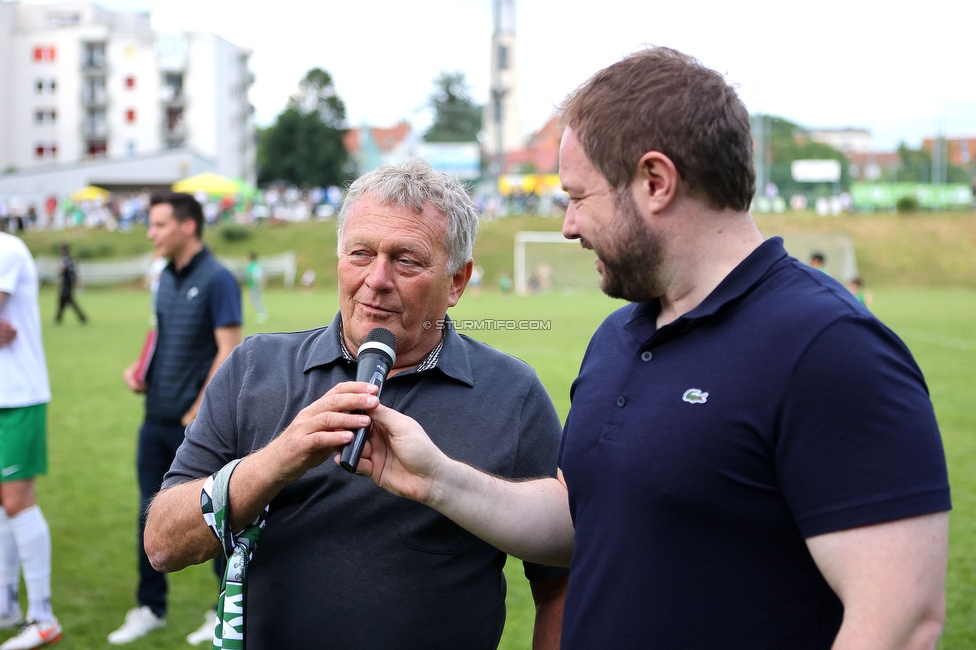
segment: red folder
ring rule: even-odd
[[[136,373],[136,377],[139,382],[145,382],[155,349],[157,338],[157,330],[154,328],[148,331],[139,357]]]

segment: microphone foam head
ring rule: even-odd
[[[394,334],[387,329],[380,327],[373,329],[368,335],[366,339],[361,345],[358,351],[359,357],[365,352],[370,350],[378,352],[390,357],[390,364],[394,363],[396,358],[396,339]]]

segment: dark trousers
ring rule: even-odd
[[[140,606],[147,606],[158,616],[165,616],[167,609],[167,594],[168,584],[165,574],[157,571],[152,567],[145,550],[144,541],[146,518],[151,500],[161,488],[163,478],[173,462],[177,450],[184,438],[184,427],[180,425],[162,425],[144,422],[139,433],[137,456],[137,469],[141,500],[138,535],[139,581],[137,592],[137,601]],[[213,561],[213,567],[218,579],[218,589],[214,591],[215,598],[219,592],[219,583],[224,571],[225,559],[221,555]]]
[[[59,304],[56,316],[56,322],[59,323],[62,321],[62,317],[65,307],[70,306],[75,312],[79,320],[83,323],[87,322],[87,317],[75,301],[72,294],[61,293],[59,299]]]

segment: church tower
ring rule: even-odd
[[[515,22],[515,0],[493,0],[493,21],[494,27],[491,45],[491,67],[489,100],[484,109],[483,129],[485,136],[484,149],[491,162],[490,167],[494,175],[502,173],[501,164],[506,153],[523,148],[524,144],[518,115]]]

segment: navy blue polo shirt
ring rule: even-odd
[[[177,424],[193,403],[205,383],[217,351],[217,343],[213,331],[218,328],[242,324],[241,298],[239,286],[235,278],[205,247],[177,274],[172,263],[166,266],[161,276],[156,302],[158,339],[147,378],[146,419],[156,424],[169,425]]]
[[[810,558],[805,537],[950,509],[944,451],[922,374],[904,344],[834,279],[789,257],[778,237],[764,242],[693,311],[657,330],[658,301],[629,305],[610,315],[593,336],[574,386],[560,456],[577,533],[564,618],[563,647],[829,649],[841,622],[842,606]]]

